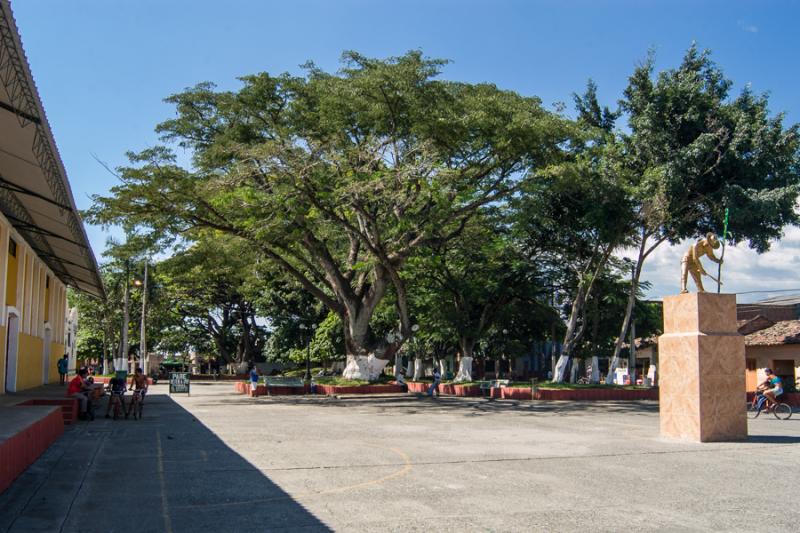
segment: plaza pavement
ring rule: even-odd
[[[659,438],[657,404],[651,402],[623,403],[512,402],[462,398],[427,399],[413,396],[324,398],[249,398],[233,395],[231,382],[192,385],[192,396],[168,396],[164,384],[152,387],[143,420],[82,422],[67,429],[64,436],[0,496],[0,531],[128,532],[327,531],[719,531],[796,531],[800,520],[794,488],[800,476],[800,417],[784,422],[767,417],[750,422],[751,439],[745,443],[692,444]]]

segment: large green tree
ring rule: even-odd
[[[550,164],[560,154],[566,121],[542,109],[539,100],[487,85],[436,80],[443,62],[424,58],[418,51],[380,61],[347,52],[342,70],[333,75],[310,65],[304,77],[262,74],[244,77],[239,91],[217,91],[212,84],[202,84],[166,99],[176,107],[177,117],[158,126],[165,140],[192,152],[192,168],[180,167],[172,150],[164,145],[129,156],[133,165],[119,170],[121,182],[107,197],[95,197],[92,220],[146,228],[162,235],[185,234],[197,228],[211,228],[245,240],[263,257],[275,263],[342,320],[348,362],[345,377],[373,379],[412,331],[406,284],[401,274],[409,258],[422,247],[456,237],[478,208],[497,201],[517,190],[522,180]],[[370,322],[377,307],[390,290],[394,292],[400,335],[391,343],[373,333]]]
[[[747,86],[735,98],[731,94],[732,83],[712,60],[709,53],[691,46],[679,66],[656,74],[652,55],[632,73],[620,104],[628,125],[627,130],[615,133],[616,141],[624,146],[620,161],[630,180],[630,199],[634,206],[633,215],[636,254],[626,310],[609,368],[608,380],[612,377],[628,329],[643,266],[647,258],[664,242],[674,243],[709,232],[722,233],[722,220],[726,206],[731,211],[730,230],[733,242],[745,241],[758,252],[767,251],[771,239],[779,238],[786,225],[799,223],[796,207],[800,182],[800,139],[797,125],[784,126],[782,114],[770,116],[767,95],[755,95]],[[592,85],[583,98],[577,98],[581,120],[600,125],[596,95]]]
[[[512,322],[512,312],[522,308],[525,315],[540,318],[549,314],[535,311],[539,308],[550,308],[541,302],[544,296],[535,263],[528,261],[519,253],[503,209],[483,209],[466,227],[458,238],[431,247],[430,253],[414,259],[411,272],[415,276],[414,297],[425,329],[433,327],[449,332],[457,338],[460,358],[457,380],[470,380],[475,344],[499,321]],[[519,320],[519,326],[525,324],[526,320]],[[553,313],[549,313],[550,318],[558,319]]]
[[[582,341],[590,323],[587,319],[587,304],[614,251],[628,243],[631,231],[631,204],[629,200],[627,174],[621,170],[617,159],[608,155],[619,147],[605,141],[605,133],[594,128],[586,128],[582,135],[575,137],[572,157],[526,185],[523,195],[515,201],[516,218],[515,225],[523,250],[531,262],[535,262],[543,277],[551,287],[554,306],[566,303],[564,336],[561,353],[553,377],[554,381],[563,381],[570,359]]]
[[[266,339],[265,327],[258,322],[256,305],[250,295],[250,287],[255,281],[255,255],[243,240],[213,231],[206,231],[199,235],[194,243],[176,251],[171,257],[158,264],[165,283],[165,291],[171,299],[173,311],[177,316],[187,339],[203,346],[203,336],[213,345],[216,357],[225,363],[239,364],[253,361],[262,355]]]

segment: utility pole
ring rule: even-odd
[[[142,304],[141,319],[140,342],[140,363],[143,367],[142,370],[145,375],[149,374],[149,358],[147,353],[146,336],[146,311],[148,288],[148,262],[146,258],[144,265],[144,275],[142,291]]]
[[[125,260],[125,289],[124,296],[123,319],[121,331],[121,336],[120,351],[118,355],[118,359],[115,365],[115,371],[118,372],[122,371],[127,373],[127,360],[129,343],[128,334],[128,327],[130,318],[129,313],[130,286],[129,273],[129,260]]]

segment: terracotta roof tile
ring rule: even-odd
[[[763,346],[789,344],[800,344],[800,320],[788,320],[786,321],[780,321],[769,327],[752,333],[745,336],[745,344],[749,346],[756,346],[761,345]]]

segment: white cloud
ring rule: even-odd
[[[740,294],[739,301],[744,302],[757,300],[780,294],[772,291],[795,289],[800,293],[800,228],[789,227],[780,241],[773,242],[770,251],[760,255],[743,244],[727,247],[722,272],[723,292]],[[686,241],[677,246],[663,245],[648,258],[643,269],[642,280],[651,282],[652,287],[647,294],[648,298],[661,298],[666,295],[676,294],[680,287],[680,264],[683,254],[691,241]],[[716,264],[704,258],[705,269],[710,273],[716,275]],[[705,277],[704,282],[707,290],[716,290],[716,283]],[[634,252],[627,252],[620,255],[632,257]],[[690,278],[689,285],[693,291],[693,284]]]
[[[751,33],[758,33],[759,31],[759,27],[751,24],[749,24],[742,20],[739,20],[738,23],[739,28],[746,32]]]

